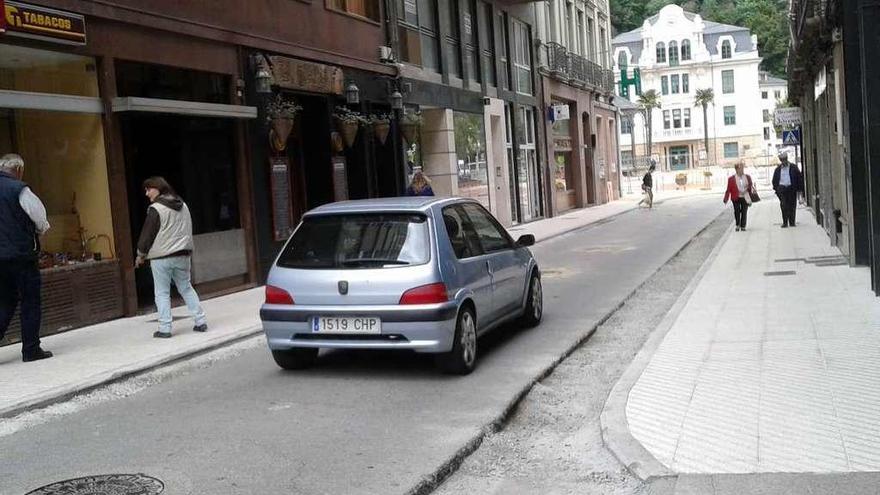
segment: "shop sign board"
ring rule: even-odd
[[[280,56],[270,56],[269,59],[271,63],[274,83],[280,87],[292,90],[324,94],[343,95],[343,73],[341,68],[333,66],[304,61]]]
[[[774,112],[774,120],[776,125],[783,126],[797,126],[801,125],[802,118],[801,107],[786,107],[784,108],[777,108]]]
[[[5,23],[5,34],[9,36],[17,36],[59,43],[82,45],[86,44],[86,28],[85,17],[82,15],[9,0],[0,0],[0,5],[3,9],[3,21],[0,25],[1,29]]]
[[[274,241],[283,241],[287,240],[293,229],[292,216],[292,208],[290,194],[290,175],[289,171],[290,167],[289,161],[286,155],[270,157],[270,164],[271,192],[273,211],[273,219]]]
[[[4,0],[0,0],[0,34],[4,33],[6,29],[5,1]]]
[[[551,105],[550,112],[550,121],[553,122],[570,119],[570,110],[568,104],[555,104]]]

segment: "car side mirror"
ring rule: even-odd
[[[516,247],[529,247],[534,245],[536,241],[535,240],[535,236],[531,234],[527,234],[520,236],[516,242]]]

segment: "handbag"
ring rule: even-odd
[[[751,200],[752,203],[756,203],[762,200],[753,186],[749,191],[749,196]]]

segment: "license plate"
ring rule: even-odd
[[[381,333],[381,320],[377,317],[314,317],[312,323],[312,333],[353,334],[377,334]]]

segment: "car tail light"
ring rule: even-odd
[[[403,305],[410,304],[429,304],[440,303],[448,301],[447,288],[444,283],[434,283],[413,288],[404,292],[400,299],[399,304]]]
[[[265,288],[265,304],[288,305],[294,305],[294,300],[291,294],[284,290],[273,286],[267,285]]]

